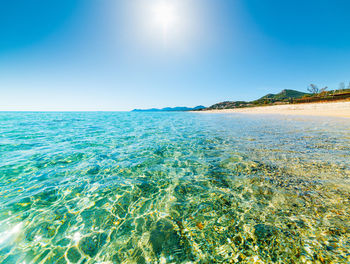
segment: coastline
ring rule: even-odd
[[[350,101],[341,101],[339,102],[330,102],[310,103],[296,104],[280,105],[264,106],[244,108],[214,110],[201,111],[200,113],[233,113],[256,114],[267,114],[290,115],[315,116],[340,117],[346,118],[350,118]]]

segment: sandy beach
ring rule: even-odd
[[[272,114],[293,115],[316,116],[320,116],[341,117],[350,118],[350,101],[343,101],[341,102],[336,102],[314,103],[297,104],[285,105],[278,105],[257,107],[245,108],[234,109],[212,110],[204,111],[201,113],[235,113],[258,114]]]

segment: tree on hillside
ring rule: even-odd
[[[319,95],[322,96],[326,97],[327,95],[326,91],[328,88],[326,85],[325,87],[320,89],[319,91]]]
[[[325,92],[328,88],[326,85],[325,87],[320,89],[319,92],[320,93],[321,93]]]
[[[307,89],[311,94],[315,94],[314,95],[319,93],[320,91],[320,89],[316,86],[318,85],[312,84],[311,83]]]

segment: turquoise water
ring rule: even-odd
[[[224,263],[350,263],[350,121],[346,119],[259,116],[182,113],[2,113],[0,120],[0,263]]]

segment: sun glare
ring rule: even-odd
[[[154,14],[155,22],[160,24],[163,27],[168,27],[173,26],[176,22],[177,14],[175,7],[175,6],[168,2],[160,2],[162,3],[158,3],[154,8]]]
[[[182,54],[193,51],[195,47],[197,39],[201,36],[202,32],[201,30],[206,27],[203,17],[205,13],[203,7],[199,2],[201,0],[133,0],[127,5],[131,15],[127,17],[128,21],[128,37],[134,38],[131,41],[142,50],[147,50],[148,54],[151,50],[153,55],[166,56],[170,56],[170,50],[172,56],[176,56]]]
[[[153,16],[155,25],[160,29],[162,36],[164,44],[167,44],[167,41],[170,35],[176,31],[176,26],[179,21],[179,16],[178,11],[176,7],[173,3],[166,0],[160,2],[158,2],[154,5],[152,15]]]

